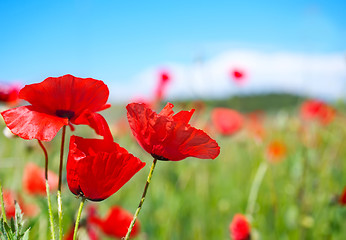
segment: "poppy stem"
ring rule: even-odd
[[[259,188],[265,174],[268,167],[268,166],[267,162],[263,161],[258,168],[253,182],[251,187],[246,211],[247,215],[252,216],[254,209],[256,201],[258,194]]]
[[[7,222],[7,221],[5,209],[3,197],[3,194],[1,180],[0,183],[0,197],[1,207],[3,220],[6,224]]]
[[[73,239],[74,240],[78,239],[77,238],[77,236],[78,228],[81,216],[82,211],[86,198],[84,197],[82,197],[82,200],[81,200],[78,212],[76,221],[74,230]]]
[[[124,240],[128,240],[130,236],[132,230],[134,226],[136,220],[138,216],[144,202],[149,185],[151,181],[152,176],[157,160],[158,159],[154,158],[149,174],[144,189],[139,205],[136,211],[132,221],[131,222],[130,227],[129,225],[128,231],[124,239]]]
[[[44,153],[45,159],[45,179],[48,180],[48,154],[46,149],[43,144],[39,139],[38,142],[40,146]]]
[[[43,144],[39,139],[38,142],[40,146],[44,153],[45,157],[45,177],[47,200],[48,206],[48,210],[50,222],[50,227],[52,239],[55,240],[55,233],[53,217],[52,212],[50,196],[49,184],[48,181],[48,154],[46,149]]]
[[[58,190],[57,194],[58,202],[58,207],[59,225],[59,240],[62,240],[62,206],[61,191],[62,179],[62,175],[63,161],[64,147],[66,131],[66,125],[64,125],[62,131],[62,138],[61,143],[60,158],[59,173]]]
[[[47,178],[46,180],[46,191],[47,195],[48,209],[50,221],[50,225],[52,240],[55,240],[55,233],[53,217],[52,212],[50,196],[49,184]]]

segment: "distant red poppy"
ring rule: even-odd
[[[45,170],[42,168],[31,162],[25,165],[22,181],[22,182],[24,190],[28,193],[31,194],[45,195],[46,193],[45,174]],[[54,191],[57,190],[58,184],[58,176],[53,172],[52,171],[48,171],[48,180],[50,191]]]
[[[127,182],[132,178],[134,174],[144,167],[146,164],[127,152],[127,150],[121,147],[116,143],[109,139],[87,139],[76,136],[72,136],[70,142],[69,153],[67,163],[67,180],[69,188],[74,195],[83,196],[92,201],[101,201],[107,198],[116,192]]]
[[[78,232],[81,232],[81,229],[84,229],[88,237],[87,239],[90,240],[98,240],[100,239],[98,234],[94,229],[91,225],[90,227],[86,222],[80,222],[78,229]],[[65,240],[73,240],[74,230],[75,229],[75,225],[72,226],[69,231],[65,234],[64,239]]]
[[[100,111],[110,106],[109,104],[106,104],[109,94],[108,87],[102,81],[89,78],[80,78],[69,75],[65,75],[61,77],[49,77],[42,82],[25,86],[19,93],[19,98],[28,101],[31,105],[7,110],[1,113],[8,128],[16,135],[24,139],[36,139],[44,141],[51,141],[57,133],[64,125],[73,124],[88,124],[88,120],[84,118],[87,111],[90,114]]]
[[[267,148],[267,156],[269,161],[274,162],[278,162],[284,158],[286,154],[287,150],[285,145],[283,142],[279,141],[273,141],[271,142],[270,142]]]
[[[214,108],[212,112],[212,121],[217,131],[223,135],[231,135],[235,133],[240,130],[243,126],[244,122],[244,119],[242,115],[238,112],[234,110],[226,108]]]
[[[37,206],[32,204],[24,204],[21,198],[14,192],[10,190],[4,190],[3,188],[3,196],[5,209],[6,215],[9,218],[14,218],[15,216],[15,200],[18,203],[25,217],[30,217],[35,216],[38,212],[39,210]],[[1,208],[0,211],[1,213]]]
[[[331,122],[334,119],[335,115],[335,110],[324,102],[317,100],[306,100],[301,106],[301,110],[300,108],[301,115],[304,120],[317,120],[321,123],[323,124],[327,124]]]
[[[251,236],[250,230],[251,231],[250,225],[245,216],[241,214],[236,214],[233,218],[233,219],[229,227],[231,238],[234,240],[250,240]]]
[[[19,86],[14,85],[0,84],[0,103],[4,103],[9,105],[13,105],[17,103],[19,99],[18,94],[20,90]]]
[[[182,160],[188,157],[193,157],[205,159],[214,159],[220,154],[220,148],[215,140],[211,139],[206,133],[191,126],[188,123],[194,112],[194,110],[188,111],[181,111],[175,114],[172,109],[174,107],[172,103],[168,103],[159,114],[155,113],[144,104],[132,103],[127,105],[127,113],[129,124],[133,134],[142,148],[152,155],[155,159],[164,160],[177,161]]]
[[[18,199],[15,193],[9,190],[3,190],[3,196],[5,208],[6,216],[10,218],[13,217],[15,217],[15,200],[19,200]]]
[[[245,78],[246,76],[244,71],[240,69],[232,69],[230,73],[231,77],[231,78],[237,85],[241,85],[244,84],[246,79]]]
[[[167,85],[171,79],[171,76],[169,72],[165,70],[164,70],[159,73],[159,79],[156,91],[156,100],[161,100],[164,96],[166,89]]]
[[[85,219],[82,219],[79,224],[78,228],[78,232],[80,232],[84,231],[88,237],[89,240],[98,240],[100,239],[99,235],[99,231],[97,231],[96,226],[97,228],[96,224],[93,223],[93,220],[96,215],[96,207],[92,204],[87,206],[87,211]],[[73,240],[75,225],[71,226],[69,231],[65,234],[64,239],[65,240]]]
[[[339,198],[339,203],[344,206],[346,205],[346,187],[345,187],[342,193]]]
[[[107,215],[104,219],[102,219],[98,217],[94,217],[90,218],[90,222],[95,224],[99,226],[102,231],[107,235],[111,237],[120,238],[125,237],[127,233],[128,229],[133,218],[132,214],[127,211],[119,206],[113,206],[109,211]],[[140,231],[140,225],[138,221],[136,221],[134,226],[130,235],[131,238],[137,236]]]

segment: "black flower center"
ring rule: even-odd
[[[63,118],[68,118],[69,120],[74,117],[75,113],[73,111],[67,110],[56,110],[56,116]]]
[[[166,158],[155,154],[151,154],[155,159],[163,161],[168,161],[170,160]]]

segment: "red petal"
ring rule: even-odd
[[[38,109],[32,106],[24,106],[16,108],[7,110],[1,113],[7,126],[13,134],[17,135],[22,138],[27,140],[36,139],[43,141],[48,141],[52,140],[57,133],[64,125],[68,125],[68,119],[54,116],[38,111]]]
[[[75,120],[71,122],[74,124],[80,125],[81,124],[88,125],[95,130],[96,133],[104,137],[104,139],[111,140],[113,140],[113,137],[106,121],[103,116],[97,113],[92,112],[88,110],[86,110]]]
[[[218,156],[220,152],[220,148],[215,140],[211,139],[204,131],[190,127],[187,130],[185,126],[184,129],[181,129],[180,132],[181,135],[189,136],[189,137],[185,139],[183,143],[182,142],[178,150],[182,153],[191,157],[194,157],[204,159],[214,159]]]
[[[195,111],[195,109],[193,109],[189,111],[181,111],[174,115],[173,118],[174,121],[181,121],[187,124],[188,124],[192,116]]]
[[[89,200],[99,201],[107,198],[116,192],[127,182],[141,169],[144,167],[145,163],[142,162],[137,158],[129,154],[115,153],[107,154],[109,153],[98,153],[95,157],[86,159],[80,162],[79,174],[81,190]]]
[[[174,112],[172,109],[174,106],[173,104],[169,103],[168,102],[164,108],[163,108],[159,114],[159,115],[166,116],[168,117],[173,116]]]
[[[117,191],[139,171],[145,164],[122,148],[115,143],[106,140],[92,139],[85,139],[80,137],[72,136],[67,166],[67,179],[70,190],[78,196],[82,192],[87,199],[95,201],[100,201],[106,199]],[[112,145],[117,147],[111,148]]]
[[[108,87],[102,81],[89,78],[80,78],[69,75],[63,75],[65,76],[54,78],[56,77],[49,77],[42,82],[25,86],[19,93],[19,97],[28,101],[34,106],[51,115],[55,115],[57,110],[63,110],[72,111],[77,118],[86,108],[93,112],[99,111],[104,109],[109,95]]]

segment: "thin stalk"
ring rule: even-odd
[[[62,179],[63,160],[64,148],[65,139],[66,131],[66,126],[63,126],[62,135],[61,146],[60,153],[60,157],[59,174],[58,191],[61,191]]]
[[[38,140],[38,142],[40,146],[44,153],[45,159],[45,174],[46,192],[47,198],[48,210],[50,222],[50,227],[52,239],[55,240],[55,233],[53,217],[51,205],[50,194],[48,179],[48,154],[46,149],[40,140]]]
[[[46,149],[43,144],[39,139],[38,142],[40,146],[44,153],[45,159],[45,179],[48,180],[48,154]]]
[[[254,209],[258,193],[260,185],[262,181],[268,167],[268,166],[267,162],[263,161],[260,165],[257,171],[253,182],[251,188],[248,201],[246,213],[251,216],[252,216]]]
[[[84,197],[83,196],[79,207],[79,208],[76,221],[74,230],[73,239],[74,240],[78,239],[77,238],[77,233],[80,220],[82,211],[86,198]]]
[[[157,160],[158,159],[154,158],[149,174],[146,182],[142,196],[137,209],[134,216],[128,229],[128,231],[124,239],[124,240],[128,240],[130,236],[132,230],[134,226],[136,220],[138,216],[144,202],[149,185],[151,181],[152,176]]]
[[[58,189],[57,195],[58,201],[58,207],[59,225],[59,240],[62,240],[62,204],[61,193],[62,177],[63,159],[64,149],[66,130],[66,126],[63,126],[62,135],[61,145],[60,156],[59,174]]]
[[[46,190],[47,196],[48,208],[50,223],[50,227],[52,240],[55,240],[55,231],[53,218],[51,205],[50,194],[50,193],[48,181],[46,178]]]
[[[1,180],[0,183],[0,197],[1,207],[3,219],[4,222],[7,223],[7,221],[5,209],[3,197],[3,194]]]

